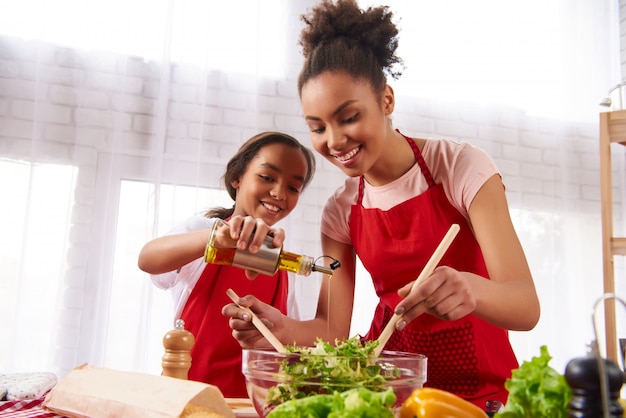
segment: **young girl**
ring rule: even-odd
[[[176,302],[176,319],[183,319],[187,330],[195,336],[195,344],[191,352],[192,364],[188,375],[189,379],[209,383],[218,386],[225,397],[247,397],[245,381],[241,373],[241,347],[232,337],[227,318],[221,316],[221,309],[229,300],[226,291],[229,287],[239,294],[252,294],[287,315],[288,297],[288,274],[281,270],[272,277],[261,275],[255,280],[248,280],[245,271],[235,267],[205,264],[204,255],[211,228],[216,218],[228,220],[232,238],[237,240],[237,247],[255,252],[269,233],[276,248],[284,242],[284,230],[270,227],[288,215],[297,204],[300,194],[310,181],[316,168],[313,153],[289,135],[276,132],[264,132],[248,140],[228,162],[224,177],[224,183],[229,194],[235,203],[232,209],[213,208],[204,215],[191,218],[164,236],[148,242],[140,252],[138,263],[140,269],[150,274],[155,285],[164,289],[172,289]]]
[[[303,111],[314,149],[348,176],[344,184],[329,199],[323,211],[321,226],[322,252],[341,261],[342,267],[334,272],[332,280],[323,281],[316,317],[305,325],[248,296],[239,302],[272,323],[277,338],[286,343],[311,344],[317,336],[331,341],[348,337],[353,306],[356,256],[360,259],[372,278],[379,300],[367,339],[377,339],[394,313],[402,316],[384,349],[422,353],[428,357],[428,379],[426,385],[450,391],[485,409],[487,401],[506,402],[507,394],[504,383],[518,364],[508,339],[508,330],[530,330],[538,323],[540,308],[531,273],[511,220],[501,175],[491,158],[481,150],[469,144],[445,139],[410,138],[392,127],[391,117],[395,104],[394,90],[387,82],[386,74],[395,78],[400,75],[401,60],[396,54],[398,29],[392,22],[392,13],[384,6],[361,10],[355,0],[322,0],[303,20],[306,24],[300,39],[305,60],[297,83]],[[460,230],[435,271],[412,291],[411,286],[452,224],[460,224]],[[244,347],[259,344],[262,337],[231,303],[224,309],[235,335]]]

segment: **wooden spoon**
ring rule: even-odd
[[[448,231],[436,249],[420,274],[414,282],[412,286],[411,291],[426,278],[431,275],[433,271],[441,259],[460,229],[459,224],[453,224]],[[392,334],[396,327],[396,324],[401,317],[402,316],[394,313],[393,317],[389,321],[378,338],[379,344],[374,351],[374,356],[379,356]]]
[[[226,292],[233,302],[236,305],[250,315],[252,319],[252,322],[262,334],[271,344],[275,348],[277,352],[282,353],[286,353],[286,350],[284,346],[272,332],[267,327],[258,317],[252,310],[246,307],[241,306],[236,302],[239,300],[239,296],[231,289],[229,288]]]

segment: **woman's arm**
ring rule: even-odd
[[[321,241],[323,254],[340,261],[341,265],[338,269],[334,270],[332,277],[325,275],[321,285],[316,316],[316,320],[321,321],[324,329],[319,331],[319,336],[330,342],[334,342],[335,339],[344,339],[349,336],[354,299],[356,267],[356,257],[352,245],[340,243],[322,233]]]
[[[504,187],[499,175],[494,175],[484,185],[474,199],[469,210],[469,214],[477,240],[481,248],[491,280],[485,281],[475,277],[471,280],[477,299],[476,315],[500,327],[513,330],[531,330],[537,323],[540,316],[540,305],[529,266],[525,254],[511,220]]]
[[[399,290],[399,294],[406,298],[396,307],[396,312],[403,315],[404,324],[400,320],[397,326],[402,327],[416,317],[427,312],[443,319],[454,320],[472,313],[499,327],[512,330],[530,330],[537,324],[540,314],[540,307],[532,277],[525,255],[512,223],[503,184],[499,175],[493,175],[482,187],[475,197],[469,209],[469,215],[474,233],[482,251],[491,281],[472,273],[460,272],[447,266],[440,266],[409,295],[411,283]]]

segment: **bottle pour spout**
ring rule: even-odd
[[[330,268],[323,266],[315,264],[314,264],[312,268],[312,271],[316,272],[320,272],[324,274],[327,274],[332,276],[333,272],[334,271]]]
[[[330,267],[321,266],[316,264],[315,263],[312,267],[312,271],[315,271],[323,273],[332,276],[334,270],[340,267],[340,263],[338,260],[330,258],[333,260],[330,264]]]

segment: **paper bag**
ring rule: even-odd
[[[131,418],[148,417],[179,418],[186,408],[185,415],[190,417],[235,418],[234,414],[227,404],[220,390],[215,386],[199,382],[161,376],[101,368],[85,364],[74,369],[49,392],[41,406],[61,415],[83,418],[118,417]]]

